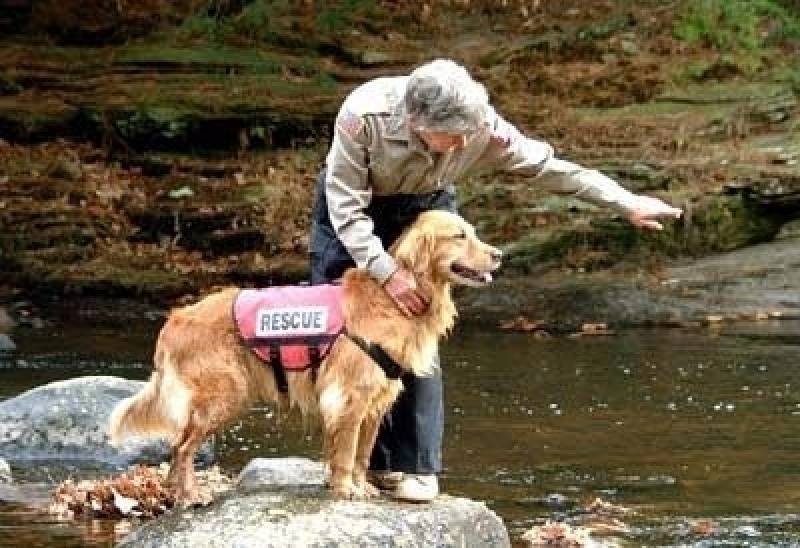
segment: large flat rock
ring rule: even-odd
[[[405,504],[382,499],[363,501],[334,500],[322,485],[323,477],[321,464],[305,459],[256,459],[243,470],[238,487],[208,507],[184,511],[176,510],[137,529],[122,541],[121,547],[278,547],[314,546],[319,547],[401,547],[461,547],[466,546],[495,547],[510,547],[510,541],[502,520],[482,503],[462,498],[442,495],[429,504]]]

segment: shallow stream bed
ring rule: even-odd
[[[597,497],[635,510],[637,515],[624,518],[631,531],[618,539],[631,546],[800,546],[800,374],[800,321],[767,321],[726,325],[712,330],[631,330],[604,337],[534,339],[530,336],[462,325],[442,349],[446,387],[445,469],[441,485],[446,492],[484,501],[504,519],[513,537],[546,519],[574,521],[580,519],[580,509]],[[18,328],[11,335],[18,349],[0,355],[0,400],[50,381],[84,375],[104,374],[146,379],[157,324],[143,321],[124,328],[79,324],[34,329]],[[251,457],[298,455],[319,457],[319,437],[296,420],[278,420],[268,406],[260,406],[216,439],[220,466],[234,475]],[[20,504],[0,503],[0,546],[67,546],[110,545],[114,536],[113,522],[59,523]],[[14,466],[16,495],[30,502],[45,500],[51,481],[97,473],[74,463],[41,463],[34,467]],[[694,523],[712,519],[718,532],[706,537]]]

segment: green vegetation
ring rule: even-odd
[[[315,49],[315,40],[308,41],[309,36],[315,36],[317,41],[323,40],[328,36],[357,27],[357,22],[374,18],[379,10],[375,2],[368,0],[342,0],[311,5],[304,5],[286,0],[254,0],[243,7],[239,13],[224,15],[215,14],[213,10],[198,12],[184,21],[175,35],[182,40],[200,39],[235,45],[250,44],[266,44],[292,48]]]
[[[224,68],[231,67],[249,72],[263,74],[273,74],[281,72],[281,64],[278,59],[264,52],[247,49],[239,49],[221,46],[212,46],[175,47],[159,45],[141,45],[127,47],[120,50],[116,58],[116,62],[138,64],[175,64],[215,66]]]
[[[674,30],[676,37],[691,43],[702,43],[722,51],[737,50],[753,50],[781,43],[788,39],[800,39],[800,17],[793,11],[774,0],[692,0],[686,2],[682,15],[678,19]]]

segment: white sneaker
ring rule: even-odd
[[[391,494],[396,499],[409,502],[430,502],[439,494],[438,479],[436,475],[407,474],[406,472]]]
[[[394,491],[403,479],[404,475],[403,472],[395,471],[373,471],[371,470],[367,472],[367,480],[381,490],[390,491]]]

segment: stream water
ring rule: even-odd
[[[629,546],[800,546],[800,378],[797,371],[800,346],[800,321],[731,324],[714,330],[632,330],[606,337],[536,339],[528,335],[461,326],[443,348],[447,416],[443,491],[484,501],[504,519],[513,537],[546,519],[574,519],[584,505],[597,497],[636,510],[636,516],[624,518],[631,531],[619,539]],[[126,328],[73,325],[56,329],[17,329],[12,335],[18,350],[0,355],[0,400],[50,381],[83,375],[106,374],[145,379],[156,325],[149,323]],[[217,438],[220,466],[234,474],[252,457],[290,455],[319,456],[319,437],[305,432],[298,421],[289,420],[277,425],[270,408],[261,406]],[[112,544],[114,524],[106,522],[61,523],[30,509],[26,504],[0,502],[0,546],[79,546]],[[34,468],[14,467],[15,489],[30,502],[45,500],[50,483],[64,476],[64,467],[39,465]],[[703,537],[691,524],[701,519],[713,520],[719,532]],[[78,468],[65,472],[79,477],[83,471]]]

